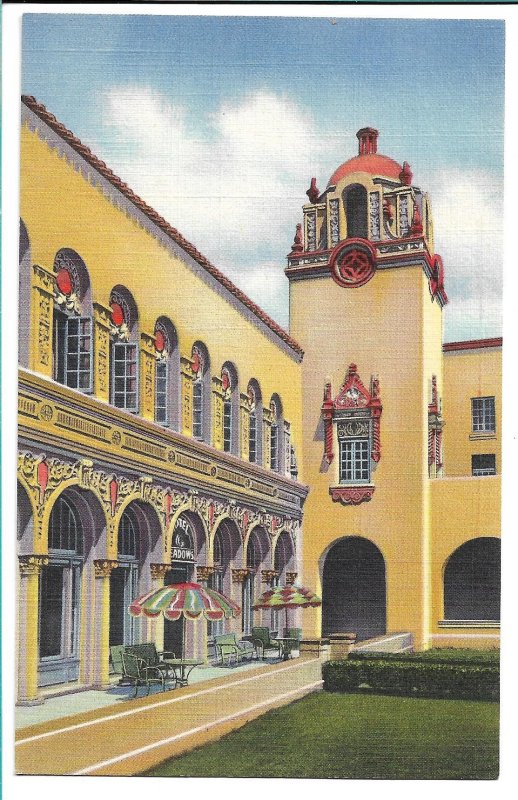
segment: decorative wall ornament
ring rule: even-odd
[[[342,503],[344,505],[358,505],[364,502],[370,501],[375,490],[374,486],[371,485],[367,486],[344,486],[330,487],[329,492],[333,501]]]
[[[441,401],[438,393],[437,382],[437,378],[433,374],[431,385],[431,401],[428,406],[428,455],[429,477],[440,477],[443,465],[442,450],[442,438],[444,423],[442,416]]]
[[[430,276],[429,279],[429,286],[432,302],[435,298],[440,303],[441,307],[448,303],[448,298],[444,286],[444,268],[441,256],[436,254],[428,259],[428,264]]]
[[[374,240],[380,240],[380,197],[379,192],[369,192],[369,210],[370,232],[370,238]]]
[[[316,249],[316,214],[314,211],[306,213],[306,251],[312,251]]]
[[[110,323],[110,332],[113,338],[125,341],[129,341],[129,333],[133,323],[128,305],[125,299],[119,292],[113,291],[110,296],[109,305],[111,310]]]
[[[400,236],[404,237],[407,236],[410,230],[409,209],[409,194],[400,194],[399,197],[399,226]]]
[[[352,238],[339,243],[332,252],[329,259],[329,267],[332,277],[338,285],[348,288],[353,288],[362,286],[372,278],[376,270],[375,249],[367,240]]]
[[[339,231],[339,199],[331,199],[329,202],[329,217],[330,239],[331,248],[337,245],[340,240]]]

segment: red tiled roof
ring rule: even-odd
[[[443,344],[443,351],[445,352],[462,350],[488,348],[497,347],[501,347],[503,342],[503,337],[494,337],[494,338],[471,340],[447,343]]]
[[[292,349],[302,356],[304,351],[297,342],[263,310],[256,304],[217,268],[157,212],[135,193],[101,160],[38,101],[32,96],[22,95],[22,102],[40,118],[129,200],[168,236],[188,253],[201,266],[276,334]]]
[[[328,182],[328,186],[336,185],[342,178],[350,174],[358,172],[362,172],[385,177],[399,181],[402,168],[395,160],[381,154],[375,154],[371,153],[353,157],[338,167]]]

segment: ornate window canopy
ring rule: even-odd
[[[331,498],[346,504],[355,504],[371,499],[374,489],[370,484],[372,462],[378,463],[381,456],[380,425],[382,406],[379,391],[379,379],[375,376],[371,376],[370,389],[366,388],[358,374],[356,364],[352,363],[337,396],[333,400],[331,381],[326,382],[322,410],[324,425],[324,454],[321,467],[321,472],[326,472],[334,458],[334,443],[338,442],[339,452],[338,477],[340,486],[330,487]]]

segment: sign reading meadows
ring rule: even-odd
[[[172,540],[172,545],[171,560],[192,563],[194,562],[194,551],[192,529],[190,524],[186,519],[179,517],[174,526]]]

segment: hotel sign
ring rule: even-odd
[[[179,517],[174,526],[172,538],[172,544],[171,561],[194,563],[195,557],[194,557],[193,534],[191,525],[186,519]]]

